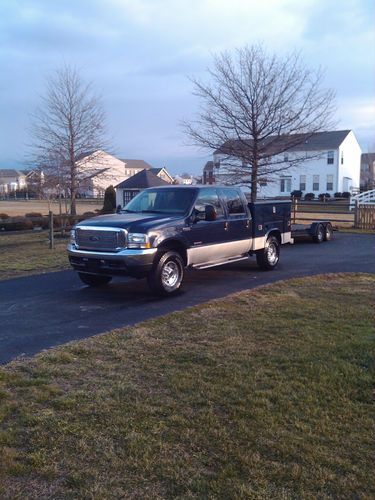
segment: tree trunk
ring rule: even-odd
[[[72,215],[76,215],[76,193],[77,189],[76,184],[76,175],[75,162],[73,161],[71,165],[71,207],[70,214]]]

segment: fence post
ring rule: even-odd
[[[355,209],[354,216],[354,228],[358,228],[359,224],[359,209],[358,200],[355,200],[355,204],[354,211]]]
[[[49,248],[52,249],[54,248],[54,237],[53,216],[53,212],[51,211],[49,211],[49,217],[48,215],[49,225]]]

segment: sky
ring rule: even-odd
[[[211,155],[209,151],[198,150],[190,145],[180,126],[181,121],[192,119],[198,110],[197,98],[192,94],[193,86],[189,77],[205,78],[214,54],[261,42],[272,53],[282,55],[297,49],[310,68],[324,67],[325,71],[325,86],[335,89],[337,96],[337,129],[353,129],[364,152],[375,150],[375,0],[22,0],[0,0],[0,168],[23,168],[29,152],[31,116],[40,102],[48,77],[64,65],[74,66],[85,81],[91,81],[96,92],[102,96],[113,152],[120,158],[144,159],[156,167],[166,166],[172,174],[187,172],[199,174]]]

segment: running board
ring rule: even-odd
[[[249,255],[244,256],[242,255],[243,256],[232,257],[234,258],[226,259],[221,261],[217,261],[209,263],[193,265],[192,268],[200,270],[208,268],[226,264],[243,260],[247,260],[249,257]]]

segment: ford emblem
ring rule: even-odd
[[[100,240],[100,237],[96,236],[90,236],[89,239],[91,242],[96,242]]]

